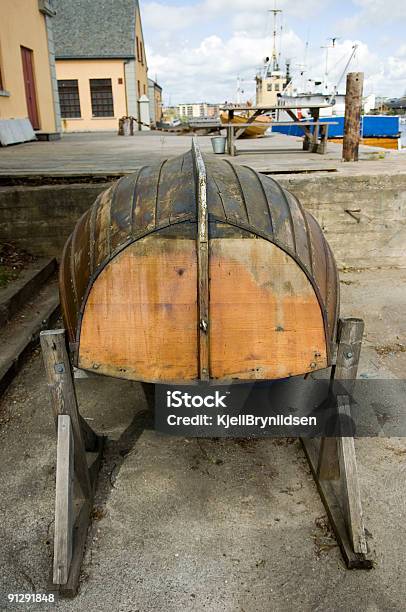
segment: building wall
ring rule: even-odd
[[[0,95],[0,119],[23,118],[28,116],[20,46],[27,47],[33,51],[35,85],[40,127],[42,131],[56,132],[55,112],[52,88],[47,35],[45,16],[39,11],[38,0],[0,0],[0,67],[2,78],[3,90],[10,95]]]
[[[150,114],[151,124],[155,125],[162,120],[162,91],[160,87],[153,81],[149,79],[148,86],[148,94],[150,109]]]
[[[64,60],[56,59],[57,80],[77,79],[78,83],[81,113],[81,118],[62,118],[62,124],[63,130],[68,132],[85,131],[95,131],[118,130],[118,122],[119,118],[128,114],[127,110],[124,60],[120,59],[114,60],[105,59],[93,60]],[[114,113],[114,117],[93,117],[92,112],[90,88],[90,79],[98,79],[111,79]]]
[[[162,90],[156,87],[154,89],[154,98],[155,118],[156,122],[160,122],[162,118]]]
[[[132,59],[126,61],[124,65],[125,73],[126,94],[127,106],[127,115],[139,118],[138,96],[137,91],[136,66],[136,60]]]
[[[135,30],[136,39],[135,37],[136,72],[137,99],[143,95],[148,96],[148,87],[147,64],[144,40],[142,30],[140,14],[139,10],[136,11]],[[140,45],[142,45],[142,51],[140,54]],[[139,44],[137,49],[137,39]],[[139,91],[138,88],[138,81],[139,83]]]

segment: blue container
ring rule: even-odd
[[[364,137],[378,137],[395,138],[399,137],[400,131],[400,116],[376,115],[365,115],[361,117],[361,135]],[[342,138],[344,134],[344,116],[334,116],[330,117],[319,118],[321,123],[337,123],[337,125],[331,125],[328,132],[329,138]],[[293,136],[303,136],[303,130],[296,124],[291,126],[273,126],[271,131]],[[312,132],[314,128],[310,128]]]

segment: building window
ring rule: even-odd
[[[143,94],[146,95],[146,86],[144,83],[143,88]]]
[[[280,91],[280,85],[281,84],[277,83],[275,85],[275,91],[278,92]]]
[[[78,86],[78,80],[58,80],[58,88],[60,104],[61,114],[61,118],[80,118],[81,116],[80,102]]]
[[[136,37],[136,46],[137,58],[139,62],[140,60],[140,56],[139,39],[137,35]]]
[[[267,91],[272,91],[272,85],[273,84],[269,83],[267,85]]]
[[[90,79],[90,86],[92,110],[92,117],[114,117],[114,110],[111,79]]]
[[[137,86],[138,98],[142,97],[141,96],[141,85],[139,80],[137,80]]]
[[[142,65],[144,63],[143,54],[143,44],[141,40],[139,43],[139,59]]]

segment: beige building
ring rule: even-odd
[[[139,5],[137,0],[68,0],[55,0],[56,14],[54,23],[57,75],[63,130],[68,132],[77,131],[93,131],[118,130],[118,119],[125,116],[134,116],[146,126],[150,123],[149,112],[147,66]]]
[[[60,127],[59,106],[55,75],[55,66],[52,33],[52,23],[54,16],[52,5],[48,0],[0,0],[0,119],[15,120],[29,117],[33,129],[51,133],[59,132]]]

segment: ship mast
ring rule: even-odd
[[[276,46],[277,38],[277,18],[278,14],[282,12],[282,10],[276,8],[276,0],[275,1],[274,8],[269,10],[268,12],[272,13],[273,17],[273,46],[271,60],[271,71],[277,71],[279,70],[277,54],[277,44]]]

